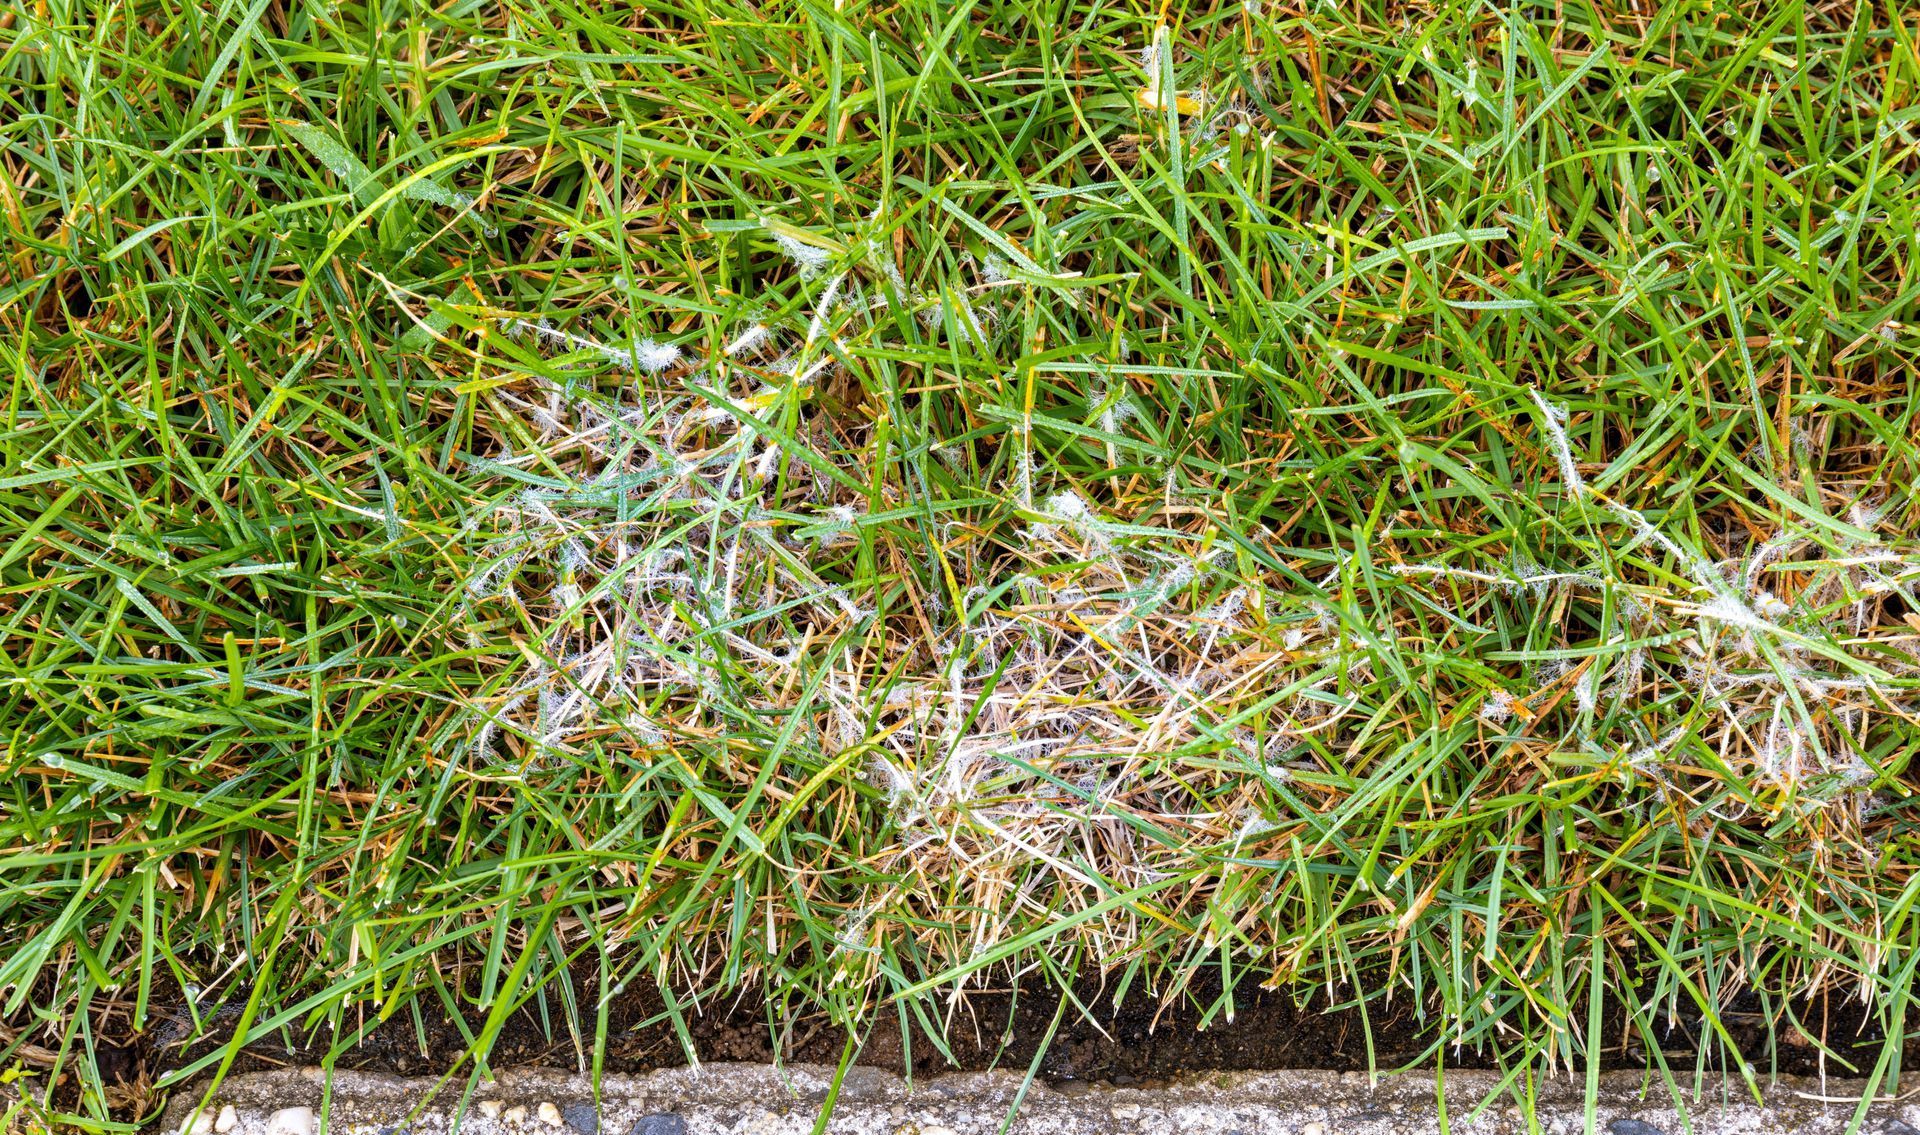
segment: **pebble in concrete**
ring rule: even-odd
[[[239,1125],[239,1118],[236,1108],[229,1103],[221,1108],[213,1124],[213,1130],[219,1135],[227,1135]]]
[[[1628,1118],[1614,1119],[1608,1126],[1608,1135],[1666,1135],[1663,1131],[1640,1120]]]
[[[561,1109],[565,1125],[579,1135],[599,1135],[600,1125],[598,1112],[593,1104],[585,1102],[571,1102]]]
[[[272,1113],[267,1122],[265,1135],[314,1135],[316,1123],[314,1110],[308,1107],[292,1107],[280,1109]]]
[[[657,1113],[643,1116],[636,1120],[628,1135],[688,1135],[688,1123],[677,1114],[667,1113]]]
[[[497,1099],[486,1099],[479,1102],[478,1107],[482,1115],[488,1118],[499,1118],[504,1108],[504,1101]]]
[[[549,1126],[556,1127],[563,1126],[565,1121],[558,1107],[550,1101],[542,1101],[538,1106],[536,1114],[541,1122]]]

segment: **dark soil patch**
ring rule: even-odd
[[[891,1010],[863,1040],[858,1062],[919,1075],[1000,1067],[1023,1071],[1035,1063],[1046,1080],[1148,1084],[1190,1071],[1307,1068],[1347,1071],[1436,1063],[1465,1068],[1496,1066],[1501,1058],[1490,1046],[1456,1045],[1434,1032],[1433,1019],[1402,1003],[1370,1009],[1302,1007],[1288,993],[1257,990],[1250,982],[1236,991],[1233,1016],[1206,1010],[1218,1002],[1220,987],[1202,980],[1170,1003],[1138,989],[1116,1000],[1114,989],[1084,984],[1062,1014],[1058,993],[1043,983],[974,992],[944,1007],[945,1053],[917,1019],[906,1029]],[[1884,1038],[1858,1004],[1815,1001],[1780,1014],[1749,998],[1721,1015],[1741,1053],[1759,1072],[1853,1075],[1814,1040],[1863,1071],[1872,1067]],[[821,1013],[783,1013],[755,994],[680,1007],[694,1051],[702,1062],[774,1060],[833,1065],[840,1059],[847,1037]],[[336,1059],[339,1067],[413,1075],[444,1073],[457,1064],[482,1017],[401,1013],[367,1029]],[[686,1063],[688,1056],[658,988],[634,984],[611,999],[604,1069],[631,1074]],[[534,1065],[567,1069],[591,1065],[592,1008],[582,1014],[583,1037],[575,1039],[557,993],[525,1005],[509,1019],[492,1052],[494,1068]],[[198,1040],[185,1041],[184,1008],[160,1026],[101,1051],[101,1069],[111,1079],[152,1079],[217,1049],[230,1034],[237,1002],[202,1009],[212,1026]],[[248,1047],[235,1063],[234,1072],[322,1062],[339,1038],[324,1029],[313,1035],[280,1037]],[[1720,1048],[1696,1020],[1661,1021],[1655,1035],[1662,1054],[1680,1075],[1693,1071],[1700,1051]],[[1608,1067],[1645,1068],[1651,1055],[1620,1013],[1612,1013]],[[590,979],[576,981],[576,1004],[591,1007],[598,998]],[[1903,1066],[1920,1066],[1920,1038],[1906,1044]]]

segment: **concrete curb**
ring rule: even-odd
[[[167,1110],[163,1131],[231,1135],[727,1135],[811,1135],[833,1073],[823,1066],[722,1065],[603,1078],[597,1115],[590,1078],[543,1070],[508,1071],[470,1099],[459,1122],[460,1084],[431,1095],[435,1081],[336,1071],[330,1085],[318,1069],[290,1069],[235,1077],[221,1085],[208,1109],[194,1116],[201,1092],[181,1092]],[[1033,1083],[1007,1135],[1442,1135],[1433,1074],[1385,1075],[1370,1085],[1363,1073],[1287,1071],[1196,1076],[1159,1088]],[[1595,1130],[1610,1135],[1821,1135],[1846,1131],[1862,1084],[1781,1077],[1767,1085],[1764,1104],[1755,1104],[1736,1081],[1708,1081],[1682,1114],[1665,1092],[1635,1073],[1602,1076]],[[949,1074],[908,1083],[886,1071],[859,1067],[849,1071],[827,1129],[830,1135],[997,1135],[1014,1103],[1022,1077],[1008,1072]],[[1509,1093],[1476,1110],[1499,1086],[1495,1073],[1460,1071],[1445,1076],[1449,1131],[1462,1135],[1578,1135],[1586,1130],[1582,1080],[1564,1076],[1540,1087],[1532,1124]],[[1896,1099],[1875,1104],[1861,1130],[1876,1135],[1920,1135],[1919,1075],[1906,1077]]]

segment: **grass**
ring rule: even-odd
[[[1416,1004],[1437,1032],[1430,1063],[1471,1048],[1514,1068],[1597,1069],[1603,1003],[1616,1005],[1669,1085],[1695,1072],[1660,1055],[1662,1021],[1758,995],[1779,1042],[1826,1045],[1832,1072],[1897,1077],[1898,1045],[1867,1066],[1793,1007],[1831,990],[1903,1036],[1920,947],[1913,761],[1920,664],[1915,348],[1918,29],[1875,5],[1311,2],[1159,10],[1095,0],[354,4],[33,3],[0,17],[0,368],[0,1071],[24,1085],[12,1121],[115,1132],[249,1041],[323,1034],[338,1055],[377,1020],[451,1008],[481,1021],[459,1070],[479,1070],[510,1011],[530,1002],[598,1069],[606,1010],[574,976],[669,989],[674,1022],[752,985],[858,1036],[884,1015],[941,1020],[952,992],[1019,973],[1093,976],[1180,998],[1200,975],[1270,983],[1317,1003]],[[148,1085],[114,1085],[94,1065],[108,1042],[231,1032],[234,1041]],[[165,997],[183,987],[226,1011],[182,1023]]]

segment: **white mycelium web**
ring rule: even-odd
[[[524,484],[468,524],[473,561],[462,617],[530,628],[534,634],[467,714],[467,760],[528,775],[614,747],[650,763],[691,751],[744,786],[764,775],[759,754],[778,753],[781,791],[823,775],[856,787],[886,819],[885,837],[865,843],[864,871],[915,882],[846,900],[840,949],[865,966],[888,915],[937,908],[960,885],[975,912],[964,954],[991,949],[1024,910],[1084,908],[1121,888],[1218,878],[1331,801],[1313,782],[1391,692],[1383,662],[1398,648],[1392,605],[1369,611],[1354,598],[1350,549],[1327,549],[1334,568],[1315,584],[1279,567],[1264,531],[1229,528],[1203,506],[1161,512],[1171,495],[1122,515],[1036,470],[1030,428],[1016,420],[1001,436],[999,499],[1019,517],[988,542],[982,520],[922,508],[898,477],[874,477],[870,425],[826,420],[813,405],[814,384],[837,369],[849,328],[878,328],[889,304],[907,303],[962,340],[986,341],[1008,266],[987,261],[975,296],[913,292],[891,262],[848,264],[811,242],[774,237],[816,292],[798,329],[748,323],[711,359],[650,339],[610,345],[538,319],[502,321],[556,353],[608,363],[641,381],[631,396],[590,395],[556,384],[504,394],[536,436],[539,454],[498,454],[493,466]],[[1873,714],[1911,715],[1912,666],[1858,641],[1879,601],[1914,595],[1914,556],[1871,535],[1845,556],[1803,571],[1793,596],[1766,582],[1768,570],[1806,541],[1784,532],[1732,565],[1718,563],[1586,484],[1567,436],[1567,409],[1532,395],[1568,503],[1622,534],[1606,562],[1549,572],[1516,550],[1503,564],[1400,563],[1386,569],[1444,606],[1462,595],[1535,605],[1578,600],[1605,610],[1601,636],[1546,665],[1456,693],[1494,748],[1513,730],[1533,729],[1657,792],[1679,791],[1703,745],[1785,808],[1863,811],[1874,774],[1860,747]],[[1133,406],[1102,377],[1089,385],[1089,419],[1111,434]],[[1079,933],[1114,950],[1129,942],[1134,911],[1118,905]],[[1665,556],[1686,585],[1674,590],[1625,565],[1643,548]],[[1829,627],[1817,613],[1842,603],[1854,626]],[[966,452],[942,442],[930,454],[959,469]],[[1878,516],[1857,511],[1854,525],[1871,534]]]

